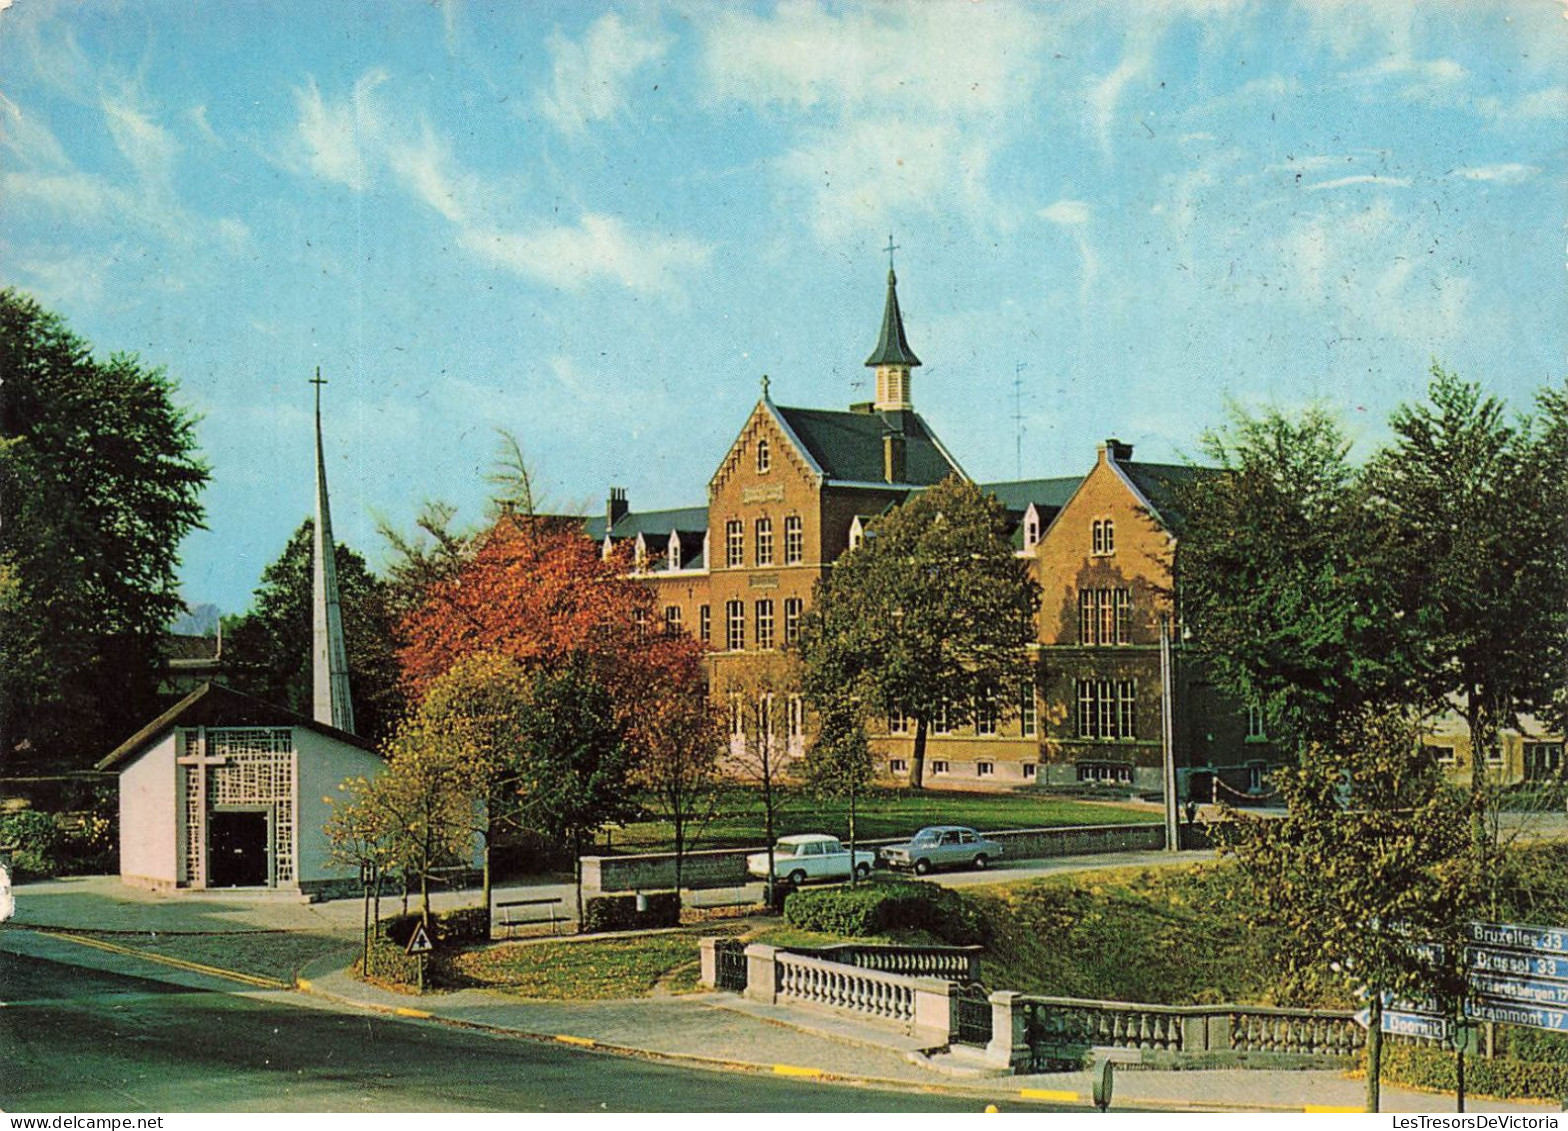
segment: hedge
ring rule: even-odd
[[[852,937],[874,936],[896,928],[923,929],[956,946],[983,943],[985,933],[980,918],[958,893],[929,883],[898,881],[790,892],[784,903],[785,922],[800,929]]]
[[[1503,1058],[1491,1059],[1471,1055],[1466,1057],[1466,1093],[1505,1099],[1553,1099],[1568,1097],[1568,1063],[1552,1063]],[[1382,1052],[1382,1079],[1388,1083],[1413,1088],[1452,1092],[1457,1088],[1456,1055],[1453,1051],[1413,1045],[1397,1045],[1385,1043]]]
[[[681,900],[678,892],[652,892],[642,894],[646,901],[646,911],[637,911],[638,896],[633,894],[589,897],[584,903],[580,934],[628,930],[651,929],[678,926],[680,922]]]
[[[470,941],[487,941],[488,919],[483,908],[460,908],[449,911],[432,913],[430,931],[433,943],[440,944]],[[383,931],[385,937],[400,946],[406,946],[421,915],[412,912],[395,916],[385,921]]]

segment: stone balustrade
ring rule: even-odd
[[[927,1035],[937,1044],[946,1044],[954,1022],[953,996],[958,983],[868,969],[759,944],[749,944],[745,951],[748,967],[745,997],[768,1004],[785,1004],[845,1014],[895,1027],[906,1033]]]
[[[790,947],[791,952],[871,970],[968,982],[979,982],[981,947],[923,947],[865,944],[843,944],[816,948]]]

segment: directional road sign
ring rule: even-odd
[[[1414,1037],[1436,1041],[1446,1040],[1451,1036],[1452,1022],[1446,1018],[1394,1011],[1384,1011],[1381,1015],[1381,1032]],[[1355,1019],[1364,1029],[1370,1026],[1371,1018],[1370,1009],[1364,1009],[1355,1015]]]
[[[1469,986],[1476,995],[1513,1003],[1544,1006],[1550,1008],[1568,1010],[1568,982],[1541,981],[1532,979],[1507,977],[1475,972],[1470,975]]]
[[[1474,971],[1513,976],[1568,980],[1568,959],[1543,955],[1501,951],[1477,947],[1466,947],[1467,965]]]
[[[1494,1021],[1564,1032],[1568,1032],[1568,1010],[1553,1009],[1535,1006],[1497,1002],[1485,999],[1469,1001],[1466,1006],[1467,1015],[1478,1020]]]
[[[1568,928],[1523,926],[1472,922],[1466,925],[1466,934],[1471,942],[1490,947],[1501,947],[1543,954],[1568,956]]]

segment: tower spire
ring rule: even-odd
[[[321,387],[327,383],[321,376],[319,366],[311,383],[315,388],[316,490],[313,567],[313,718],[352,734],[355,730],[335,563],[335,544],[332,536],[321,419]]]
[[[906,337],[896,290],[897,280],[893,265],[893,252],[898,249],[890,234],[888,243],[889,267],[883,320],[877,345],[864,364],[876,369],[876,397],[874,407],[880,411],[912,410],[910,382],[912,368],[922,364],[909,345]]]

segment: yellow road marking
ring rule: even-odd
[[[1327,1113],[1365,1113],[1364,1107],[1352,1106],[1305,1105],[1302,1110],[1306,1113],[1320,1114]]]
[[[584,1047],[595,1047],[597,1042],[593,1039],[576,1036],[559,1034],[555,1036],[555,1040],[562,1043]]]
[[[423,1019],[428,1019],[432,1017],[431,1012],[405,1007],[396,1007],[393,1012],[399,1016]]]
[[[775,1064],[772,1071],[778,1075],[795,1077],[812,1078],[822,1077],[823,1073],[819,1069],[782,1064]]]
[[[302,978],[296,978],[295,983],[297,988],[306,992],[312,991],[314,985],[309,980]]]
[[[129,947],[73,933],[39,929],[38,933],[65,940],[88,947],[122,955],[134,957],[180,969],[221,977],[264,989],[289,989],[291,985],[277,980],[233,971]]]
[[[1061,1102],[1078,1102],[1080,1097],[1078,1093],[1072,1091],[1041,1089],[1034,1089],[1024,1088],[1019,1093],[1022,1098],[1046,1100]]]

